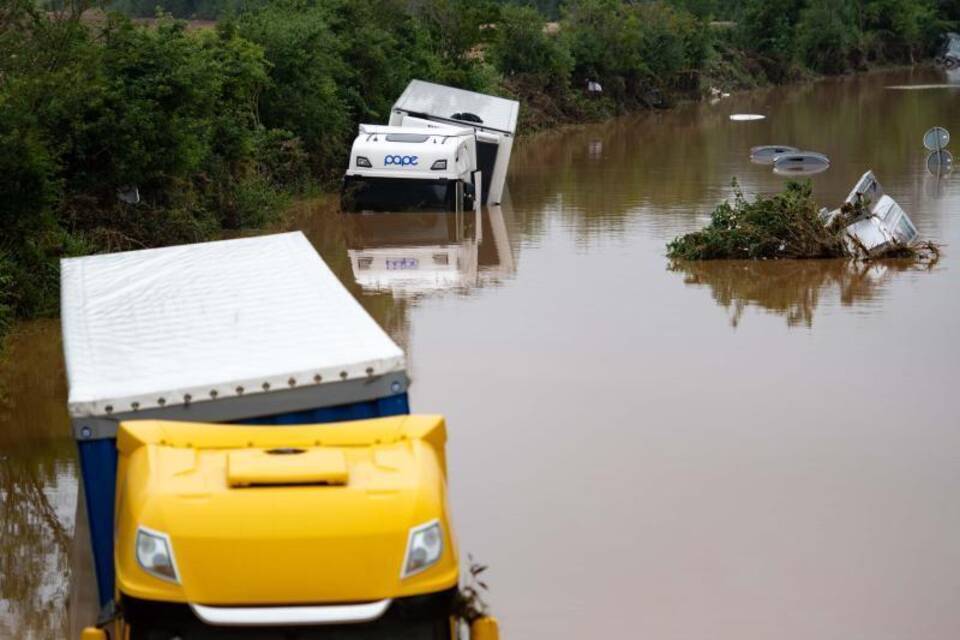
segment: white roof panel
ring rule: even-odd
[[[476,131],[472,128],[466,128],[453,125],[439,124],[432,127],[403,127],[384,125],[360,124],[358,130],[360,135],[383,134],[412,134],[427,135],[437,137],[456,137],[474,135]]]
[[[405,369],[404,354],[341,284],[301,232],[289,233],[62,260],[62,318],[71,416],[93,416],[142,409],[201,401],[236,396],[240,386],[245,394],[290,388],[291,379],[298,386],[367,377],[369,367],[377,375]]]
[[[483,122],[476,126],[493,129],[511,134],[515,133],[519,109],[519,102],[512,100],[445,86],[418,80],[412,80],[394,105],[394,109],[453,121],[453,114],[472,113],[479,117]]]

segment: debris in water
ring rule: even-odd
[[[489,606],[482,595],[488,591],[488,586],[480,577],[489,567],[475,562],[472,555],[468,555],[469,561],[469,575],[464,586],[460,588],[454,602],[454,614],[469,624],[489,615]]]
[[[715,103],[722,99],[730,97],[730,93],[722,91],[722,90],[716,87],[712,87],[709,89],[710,101],[711,103]]]
[[[936,58],[936,63],[944,67],[949,70],[960,66],[960,34],[949,32],[944,37],[944,41],[939,54]]]
[[[914,91],[932,90],[951,89],[960,89],[960,84],[943,83],[945,84],[929,84],[907,85],[898,85],[888,86],[885,88],[889,90]]]
[[[895,200],[885,193],[872,171],[867,171],[856,184],[841,207],[831,212],[823,211],[822,216],[827,226],[843,229],[845,241],[851,254],[860,257],[911,257],[910,248],[917,243],[919,233],[912,221]]]
[[[774,173],[781,175],[814,175],[826,171],[830,166],[830,159],[825,155],[817,152],[797,151],[776,156],[774,160]]]
[[[141,200],[139,188],[136,186],[125,185],[117,189],[117,195],[118,199],[125,203],[134,205],[139,204]]]
[[[923,137],[923,143],[925,148],[930,151],[926,161],[926,165],[929,172],[938,177],[943,176],[951,172],[953,167],[953,157],[951,153],[944,148],[949,144],[951,137],[949,131],[943,127],[935,126],[928,130]]]
[[[735,181],[733,202],[725,201],[714,210],[710,222],[704,229],[678,237],[668,244],[668,256],[675,259],[688,260],[796,258],[833,258],[847,256],[847,250],[840,234],[825,225],[812,195],[812,188],[809,182],[788,182],[783,192],[769,197],[760,196],[749,202]]]
[[[925,148],[930,151],[939,151],[945,149],[949,144],[951,137],[949,131],[943,127],[936,126],[929,129],[923,136],[923,143]]]
[[[918,242],[918,232],[910,219],[894,200],[885,194],[872,172],[868,171],[857,184],[841,208],[831,211],[818,207],[812,196],[812,188],[809,182],[788,182],[783,192],[770,197],[761,196],[750,202],[734,181],[734,201],[721,203],[712,214],[710,223],[702,230],[677,237],[668,244],[668,257],[680,260],[818,258],[851,258],[856,259],[909,258],[922,262],[932,260],[940,255],[936,244]]]
[[[729,116],[730,120],[735,121],[741,122],[746,121],[756,121],[765,119],[767,117],[765,115],[757,114],[733,114]]]
[[[951,172],[953,168],[953,155],[948,151],[942,150],[940,151],[933,151],[927,156],[926,164],[928,171],[935,176],[943,176]]]
[[[763,165],[773,165],[779,155],[790,153],[799,152],[798,148],[786,145],[765,145],[761,146],[756,146],[751,149],[750,159],[752,163]]]

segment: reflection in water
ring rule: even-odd
[[[508,200],[504,205],[457,213],[397,213],[353,214],[346,216],[344,223],[348,230],[348,250],[355,280],[367,292],[391,292],[395,298],[420,296],[431,292],[454,291],[464,293],[475,287],[498,282],[512,274],[516,268],[504,212],[511,212]]]
[[[668,270],[684,274],[684,284],[699,287],[709,287],[716,302],[730,311],[730,323],[735,328],[739,326],[745,310],[748,306],[755,306],[785,317],[789,326],[812,326],[816,310],[824,295],[836,295],[843,306],[859,305],[882,296],[884,289],[896,275],[910,271],[934,269],[935,263],[919,267],[911,261],[858,262],[843,260],[764,261],[674,261]]]
[[[64,376],[57,323],[44,321],[22,326],[10,341],[7,357],[0,365],[0,638],[49,639],[66,636],[71,539],[73,535],[77,481],[74,447],[70,436],[65,404]]]
[[[295,205],[289,228],[302,230],[336,275],[371,315],[402,348],[409,344],[409,326],[407,316],[407,306],[404,300],[396,299],[387,292],[364,292],[354,278],[347,247],[351,244],[351,229],[343,222],[350,217],[340,212],[338,200],[334,197],[324,197],[301,202]]]

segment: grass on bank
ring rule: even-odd
[[[870,255],[864,247],[844,232],[849,224],[869,214],[867,202],[860,200],[854,204],[844,204],[839,215],[828,224],[824,224],[821,208],[813,198],[811,182],[788,182],[783,192],[770,196],[758,196],[753,202],[747,199],[735,181],[733,202],[726,201],[716,207],[707,226],[701,230],[679,236],[667,244],[668,258],[679,260],[756,259],[825,259],[829,258],[868,259],[901,258],[924,262],[935,261],[939,256],[939,248],[931,242],[892,246],[880,254]]]

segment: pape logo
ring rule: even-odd
[[[405,156],[397,155],[387,155],[384,160],[384,165],[387,166],[391,165],[410,166],[417,166],[418,162],[418,156],[414,155]]]

